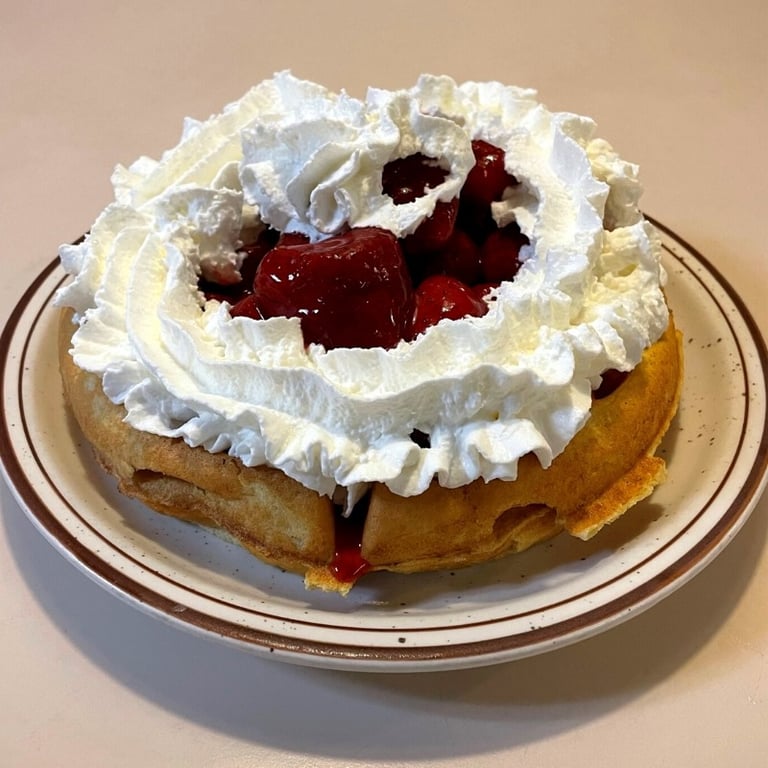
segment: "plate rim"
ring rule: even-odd
[[[13,446],[5,407],[0,414],[0,444],[9,448],[2,451],[2,471],[18,504],[53,547],[103,587],[144,612],[183,628],[281,659],[314,666],[339,667],[361,671],[413,671],[479,666],[520,658],[579,641],[620,623],[627,615],[650,607],[670,594],[710,563],[745,523],[759,499],[768,474],[768,412],[763,421],[761,439],[744,484],[706,535],[699,539],[659,573],[598,606],[552,624],[502,636],[471,641],[424,646],[366,646],[304,638],[241,625],[187,606],[179,613],[177,602],[147,586],[103,559],[72,535],[38,494]],[[9,373],[17,372],[16,395],[21,411],[24,405],[21,392],[23,363],[35,327],[49,307],[55,288],[40,302],[23,343],[21,359],[16,369],[9,370],[9,355],[17,331],[31,300],[61,266],[57,256],[32,281],[12,310],[0,336],[0,384],[4,401]],[[661,232],[691,255],[727,296],[748,331],[763,377],[763,392],[768,394],[768,353],[764,338],[747,306],[727,279],[702,253],[661,222],[645,216]],[[687,266],[680,256],[662,243],[669,256]],[[711,291],[689,266],[688,270],[711,296]],[[26,444],[35,449],[25,429]],[[722,313],[736,338],[732,322]],[[420,630],[408,627],[403,634]],[[736,449],[732,465],[740,453]],[[353,628],[363,634],[366,628]]]

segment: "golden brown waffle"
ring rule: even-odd
[[[408,573],[472,565],[525,549],[564,530],[586,540],[651,492],[665,476],[665,463],[654,454],[676,411],[682,382],[682,360],[679,334],[671,321],[665,335],[647,350],[642,361],[613,393],[595,402],[588,422],[546,471],[531,454],[522,458],[516,481],[477,481],[459,489],[446,489],[434,484],[422,495],[405,498],[394,495],[381,484],[372,488],[359,551],[369,570],[387,570]],[[192,522],[222,529],[262,560],[305,575],[307,585],[346,593],[353,582],[338,579],[332,567],[336,550],[336,510],[329,499],[322,497],[271,467],[247,467],[233,457],[187,446],[183,441],[137,431],[124,422],[124,409],[108,400],[97,377],[76,367],[69,353],[73,329],[70,311],[63,311],[60,323],[59,356],[65,395],[74,416],[102,466],[116,477],[120,491],[157,511]]]

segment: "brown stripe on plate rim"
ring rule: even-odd
[[[226,639],[292,654],[340,659],[403,662],[423,662],[477,657],[544,645],[595,629],[663,591],[704,560],[734,526],[756,494],[768,463],[768,429],[765,424],[757,458],[741,491],[707,535],[662,572],[630,591],[578,616],[544,627],[535,627],[520,633],[480,641],[415,647],[370,647],[290,637],[243,626],[202,612],[169,599],[124,574],[82,545],[66,530],[32,488],[16,456],[4,462],[11,481],[31,512],[51,537],[95,576],[105,580],[120,592],[180,623],[187,624]],[[76,512],[50,478],[32,445],[25,422],[25,436],[38,466],[53,490],[74,515],[111,549],[159,579],[207,600],[272,620],[321,628],[354,631],[356,635],[370,633],[407,635],[502,623],[579,600],[640,568],[670,546],[699,518],[721,491],[741,450],[748,416],[746,412],[739,444],[724,479],[693,521],[673,539],[627,571],[588,591],[531,611],[489,620],[449,626],[400,629],[353,627],[290,619],[246,608],[195,590],[148,568],[107,540]],[[649,217],[652,223],[696,258],[720,285],[736,306],[748,328],[757,349],[764,377],[768,368],[765,345],[753,319],[738,295],[718,271],[697,251],[667,228]],[[0,341],[0,384],[4,381],[11,337],[30,299],[59,264],[56,258],[32,284],[12,313]],[[746,380],[744,353],[726,313],[709,289],[684,260],[665,246],[665,250],[699,282],[719,308],[736,342]],[[0,439],[11,446],[4,412],[0,417]],[[32,322],[30,335],[52,298],[52,290]],[[24,345],[24,355],[30,342],[28,337]],[[749,405],[749,395],[745,399],[745,412]],[[20,368],[19,390],[24,364]]]

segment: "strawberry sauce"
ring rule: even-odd
[[[476,161],[458,198],[438,202],[433,212],[411,235],[398,239],[390,232],[372,227],[355,228],[312,244],[301,235],[268,231],[245,250],[240,284],[219,286],[201,281],[200,287],[206,297],[229,301],[233,305],[231,315],[263,319],[279,316],[300,318],[305,344],[318,343],[329,349],[341,347],[392,348],[404,339],[411,340],[442,320],[484,315],[489,308],[484,296],[487,286],[513,279],[520,266],[519,251],[528,241],[514,223],[499,231],[491,215],[491,204],[502,197],[506,189],[519,183],[504,168],[504,151],[478,139],[472,143]],[[397,205],[409,203],[441,184],[447,175],[437,160],[418,153],[389,162],[382,170],[382,190]],[[347,547],[338,555],[339,568],[346,572],[366,565],[352,565],[352,550]]]
[[[350,583],[355,581],[371,569],[370,563],[362,557],[361,552],[363,531],[365,522],[365,515],[353,512],[347,519],[338,513],[335,518],[335,551],[329,567],[334,577],[341,582]]]

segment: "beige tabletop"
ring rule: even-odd
[[[26,1],[5,4],[0,16],[0,134],[1,322],[61,243],[82,234],[109,199],[112,166],[159,153],[176,142],[184,115],[204,118],[281,68],[358,96],[366,86],[407,87],[420,72],[447,73],[459,80],[496,80],[536,88],[549,108],[589,114],[624,157],[639,163],[646,192],[643,207],[715,263],[747,305],[764,334],[768,334],[767,263],[768,6],[763,0],[607,2],[414,2],[208,2]],[[0,677],[3,691],[0,721],[0,763],[4,766],[406,766],[696,766],[764,766],[768,744],[768,497],[763,500],[730,546],[705,570],[658,605],[606,633],[550,653],[493,667],[426,674],[378,675],[303,668],[259,658],[153,619],[100,588],[58,554],[28,521],[6,486],[0,482]]]

